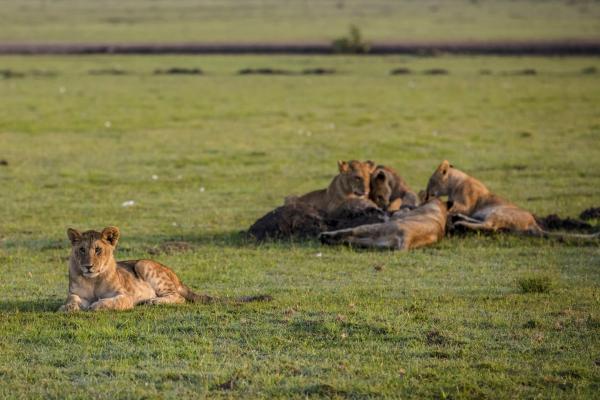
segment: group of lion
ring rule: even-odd
[[[462,227],[466,229],[485,231],[508,231],[538,236],[554,236],[540,227],[531,213],[492,193],[482,182],[455,168],[446,160],[439,165],[429,179],[426,190],[419,192],[418,196],[411,190],[402,177],[391,168],[368,161],[352,161],[338,161],[339,174],[333,179],[328,188],[311,192],[302,196],[286,198],[286,204],[306,204],[330,214],[349,204],[359,204],[364,207],[374,207],[386,211],[390,216],[388,221],[321,233],[319,237],[322,242],[328,244],[348,244],[361,247],[407,250],[432,244],[442,239],[448,228]],[[600,234],[590,235],[569,235],[584,238],[596,238]],[[447,202],[440,199],[447,196]]]
[[[448,161],[443,161],[430,177],[426,190],[416,195],[393,169],[383,166],[377,166],[371,161],[340,161],[338,174],[326,189],[314,191],[299,197],[286,198],[286,204],[302,204],[330,215],[345,207],[382,210],[389,216],[384,222],[360,225],[349,228],[320,232],[320,240],[328,245],[342,243],[364,247],[406,250],[433,244],[443,238],[448,227],[462,226],[467,229],[496,231],[505,230],[541,236],[551,235],[539,226],[531,213],[491,193],[483,183],[450,165]],[[65,311],[114,309],[119,310],[129,309],[140,303],[151,304],[182,303],[186,301],[205,302],[217,301],[214,297],[195,293],[183,283],[171,269],[155,261],[145,260],[115,261],[114,254],[121,232],[115,227],[108,227],[99,232],[91,230],[83,232],[70,228],[67,233],[72,246],[69,262],[69,289],[66,303],[60,309]],[[237,301],[269,300],[269,296],[243,297]],[[571,235],[596,239],[597,233],[592,235]],[[447,201],[442,201],[441,196],[447,196]]]

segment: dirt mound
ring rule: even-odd
[[[154,71],[155,76],[156,75],[202,75],[203,71],[201,69],[197,68],[185,68],[173,67],[175,68],[171,68],[164,70],[158,69]]]
[[[96,69],[90,70],[87,72],[91,75],[127,75],[128,73],[127,71],[117,68],[106,68],[104,69]]]
[[[249,235],[260,241],[270,239],[315,238],[322,232],[353,227],[366,224],[383,222],[388,219],[385,212],[375,207],[370,203],[363,200],[358,200],[349,203],[332,214],[327,215],[323,212],[309,205],[298,202],[293,202],[277,208],[257,220],[248,231]]]
[[[525,76],[529,75],[529,76],[533,75],[537,75],[537,70],[532,68],[527,68],[519,70],[511,71],[510,71],[505,74],[510,75],[521,75]]]
[[[432,68],[434,69],[430,69],[423,71],[423,74],[428,75],[445,75],[449,74],[448,70],[441,68]]]
[[[290,71],[278,69],[268,68],[258,68],[254,69],[250,68],[246,68],[239,71],[238,72],[239,75],[289,75],[293,74]]]
[[[303,75],[328,75],[335,74],[336,70],[334,69],[320,68],[313,68],[311,69],[304,69],[302,72]]]
[[[259,241],[270,239],[285,239],[294,237],[303,238],[307,238],[316,237],[320,233],[328,229],[324,219],[322,213],[312,206],[300,203],[292,203],[277,208],[271,211],[259,219],[252,225],[248,231],[249,234]]]
[[[388,218],[387,214],[382,210],[363,200],[358,200],[348,203],[343,207],[326,217],[326,222],[329,231],[350,228],[362,225],[385,222]]]
[[[585,210],[580,214],[580,218],[583,220],[598,219],[600,219],[600,207],[592,207]]]
[[[0,69],[0,77],[1,77],[5,79],[17,78],[21,78],[25,77],[25,73],[14,71],[10,69]]]
[[[588,230],[593,229],[591,225],[585,222],[575,219],[568,217],[563,219],[556,214],[551,214],[545,217],[541,217],[535,216],[537,223],[545,230],[558,230],[571,231]]]
[[[399,67],[401,68],[396,68],[390,71],[390,75],[401,75],[410,74],[412,73],[411,69],[407,68],[405,68]]]

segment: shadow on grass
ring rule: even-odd
[[[56,312],[63,303],[65,301],[55,298],[51,298],[49,299],[21,300],[16,300],[0,301],[0,312]]]

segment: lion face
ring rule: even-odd
[[[345,191],[349,194],[362,198],[368,197],[370,190],[370,177],[375,168],[375,164],[371,160],[363,162],[354,160],[349,161],[338,161],[338,167]]]
[[[449,172],[452,167],[447,160],[444,160],[438,167],[429,179],[426,191],[425,197],[425,201],[426,201],[433,197],[438,197],[448,195],[448,184]]]
[[[82,233],[77,230],[70,228],[66,231],[72,244],[71,259],[81,271],[82,275],[88,278],[95,278],[107,270],[109,266],[109,261],[113,259],[113,252],[117,245],[120,234],[118,227],[107,227],[102,232],[92,231],[87,231]]]
[[[377,168],[372,175],[371,179],[370,198],[376,203],[378,207],[385,210],[389,205],[390,201],[393,191],[391,185],[391,178],[388,172],[381,168]]]

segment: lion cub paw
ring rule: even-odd
[[[105,310],[110,308],[106,302],[101,300],[99,300],[90,305],[89,309],[93,311],[101,310]]]
[[[77,304],[70,303],[68,304],[64,304],[57,310],[60,312],[73,312],[80,311],[81,309],[79,305]]]

